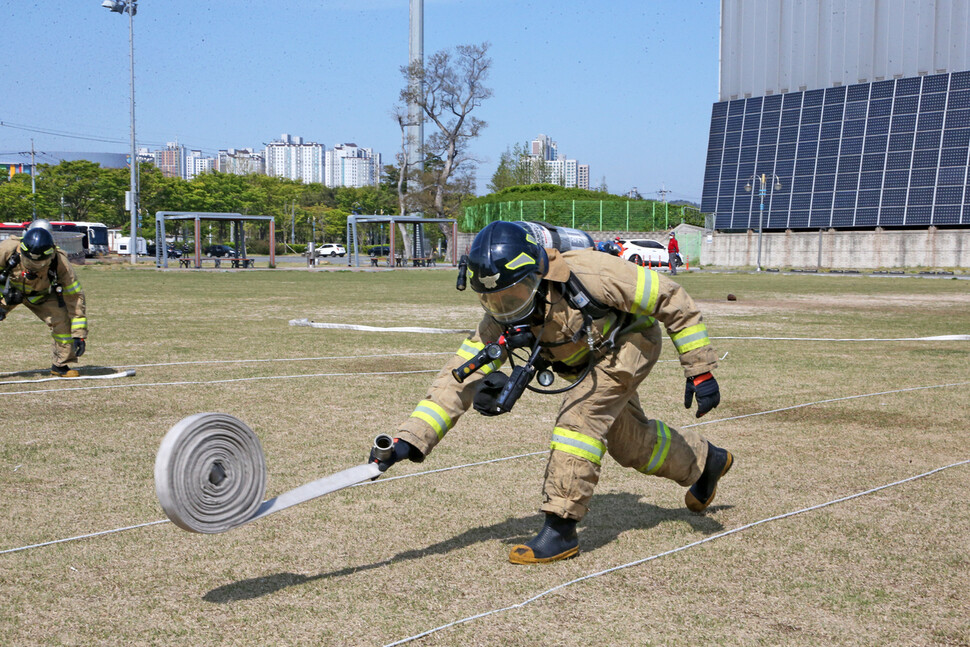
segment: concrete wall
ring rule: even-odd
[[[939,229],[931,227],[925,230],[823,231],[820,238],[819,232],[765,232],[762,237],[761,267],[765,268],[826,269],[893,269],[916,268],[939,269],[970,269],[970,229]],[[680,225],[674,229],[680,242],[681,252],[692,266],[740,268],[757,266],[758,232],[734,233],[705,233],[703,229],[687,225]],[[595,241],[611,240],[615,237],[652,239],[666,243],[668,231],[646,232],[605,231],[589,232]],[[459,255],[467,253],[475,234],[459,232]]]
[[[763,268],[829,269],[932,268],[940,269],[970,268],[970,229],[939,229],[931,227],[926,230],[912,231],[887,230],[855,231],[791,232],[764,233],[762,237],[761,264]],[[701,246],[701,264],[705,266],[732,267],[757,267],[759,232],[749,230],[745,233],[728,234],[716,232],[705,236]]]

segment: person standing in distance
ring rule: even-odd
[[[679,245],[674,232],[671,232],[669,236],[668,249],[668,259],[671,275],[677,275],[677,267],[679,255]]]

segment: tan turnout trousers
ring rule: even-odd
[[[52,355],[54,365],[63,366],[70,362],[77,362],[77,358],[72,341],[72,319],[66,308],[59,306],[56,299],[52,297],[39,304],[33,304],[25,301],[22,305],[26,307],[47,325],[53,339]],[[9,312],[18,306],[5,306]]]
[[[658,420],[649,419],[641,407],[637,389],[652,369],[660,354],[660,330],[656,325],[646,332],[626,336],[614,360],[601,360],[577,387],[566,393],[555,424],[554,437],[562,435],[560,430],[581,430],[581,435],[601,441],[614,460],[622,466],[672,480],[685,487],[692,485],[701,475],[707,456],[707,441],[691,430],[679,431]],[[601,462],[554,449],[550,454],[544,481],[542,510],[565,518],[582,519],[599,478]]]

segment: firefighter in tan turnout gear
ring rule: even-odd
[[[8,238],[0,243],[0,321],[16,306],[22,304],[49,326],[53,339],[53,361],[50,374],[59,377],[78,377],[78,371],[67,366],[84,353],[87,334],[87,324],[84,295],[77,277],[65,253],[55,246],[51,232],[42,226],[31,226],[21,238]]]
[[[564,252],[540,247],[525,227],[509,222],[494,222],[477,234],[467,258],[468,278],[487,312],[478,326],[434,380],[427,395],[396,433],[393,455],[379,464],[383,470],[400,459],[422,461],[470,407],[487,416],[507,412],[525,388],[540,392],[565,394],[554,425],[543,489],[544,526],[533,539],[510,550],[509,560],[520,564],[550,562],[575,556],[579,550],[576,523],[585,516],[607,452],[622,466],[669,479],[688,489],[684,497],[688,509],[703,512],[714,499],[718,481],[732,466],[733,456],[691,430],[679,431],[643,413],[637,390],[660,356],[663,326],[678,352],[686,380],[684,407],[689,408],[696,396],[698,418],[720,404],[719,386],[710,372],[716,368],[716,354],[696,305],[680,286],[656,272],[591,248]],[[565,388],[545,389],[528,385],[534,376],[542,387],[552,384],[551,370],[568,381]],[[506,361],[513,367],[508,375],[497,370]]]

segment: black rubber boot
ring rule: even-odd
[[[516,564],[525,564],[546,563],[570,558],[579,553],[578,538],[576,530],[576,520],[562,518],[554,514],[546,513],[545,524],[536,537],[524,544],[514,546],[509,553],[510,562]]]
[[[718,481],[729,471],[733,464],[733,456],[729,451],[715,446],[710,441],[704,469],[700,478],[693,484],[685,495],[685,505],[694,512],[702,512],[710,505],[715,497]]]
[[[58,366],[52,364],[51,369],[51,375],[57,377],[79,377],[79,372],[66,366]]]

